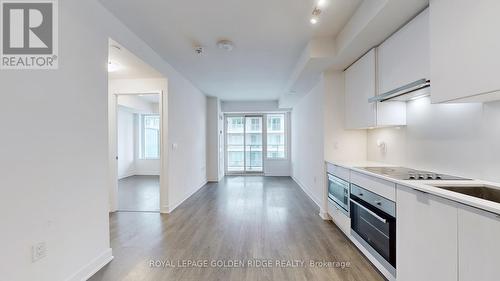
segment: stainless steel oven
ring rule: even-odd
[[[351,221],[351,235],[366,249],[390,272],[395,276],[396,272],[396,207],[394,202],[379,195],[351,183],[350,207]]]
[[[349,189],[350,183],[342,179],[331,174],[327,174],[328,176],[328,197],[333,203],[337,205],[342,212],[349,216]]]

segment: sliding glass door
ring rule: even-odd
[[[226,172],[230,174],[257,173],[263,173],[263,115],[242,115],[238,116],[234,116],[226,116]]]

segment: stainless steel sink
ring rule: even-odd
[[[500,191],[499,187],[494,187],[486,185],[461,185],[455,184],[451,185],[440,184],[436,185],[432,185],[432,186],[443,189],[474,197],[494,202],[500,203]]]

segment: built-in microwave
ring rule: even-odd
[[[327,174],[328,178],[328,196],[329,200],[339,207],[338,209],[348,216],[350,211],[350,195],[349,182],[342,179],[331,174]]]

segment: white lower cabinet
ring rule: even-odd
[[[474,208],[461,205],[458,209],[458,245],[459,281],[493,281],[500,280],[500,219],[497,215]]]
[[[458,269],[457,258],[458,253],[457,232],[457,206],[453,202],[425,193],[403,186],[398,185],[396,193],[396,212],[397,216],[396,227],[396,260],[397,280],[406,281],[436,280],[443,281],[456,281]]]
[[[329,201],[328,204],[328,213],[331,217],[333,222],[342,230],[346,236],[350,237],[350,218],[341,211],[339,207],[338,207],[333,203]]]

